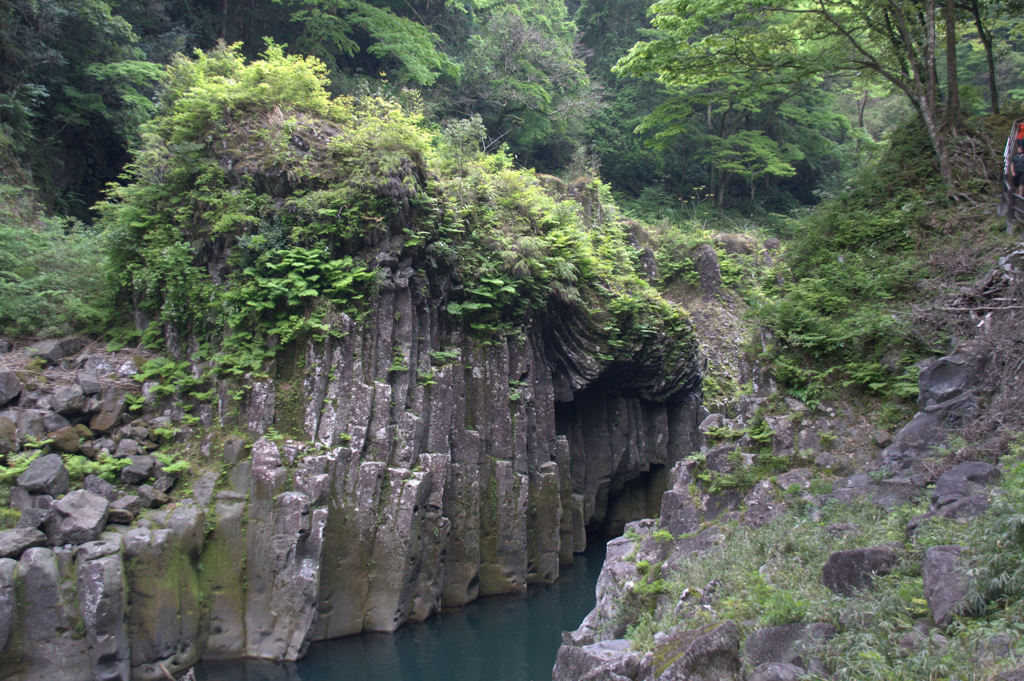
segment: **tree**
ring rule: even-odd
[[[131,26],[103,0],[11,0],[0,12],[0,144],[8,174],[24,173],[42,187],[51,204],[62,203],[64,209],[83,217],[105,183],[115,178],[140,123],[151,115],[153,86],[163,69],[145,59]]]
[[[774,182],[797,174],[795,165],[807,159],[805,153],[792,141],[799,140],[822,158],[831,154],[850,128],[817,104],[832,100],[816,70],[816,62],[829,57],[821,45],[801,48],[785,38],[794,18],[759,11],[745,15],[743,5],[718,2],[675,6],[678,13],[653,15],[653,39],[639,43],[613,68],[617,74],[639,77],[655,77],[666,89],[666,100],[637,127],[637,132],[653,134],[653,144],[664,146],[679,138],[689,138],[690,158],[706,165],[707,185],[716,196],[719,209],[724,208],[727,189],[737,179],[744,181],[752,204],[757,184]],[[664,11],[664,3],[656,3],[651,10]],[[725,13],[726,5],[737,12]]]
[[[936,65],[936,0],[755,0],[751,2],[736,0],[660,0],[652,5],[652,24],[658,31],[652,39],[636,45],[617,67],[622,73],[655,74],[664,82],[690,85],[722,76],[725,71],[770,75],[778,82],[798,83],[812,75],[873,73],[904,94],[922,118],[937,156],[943,181],[952,186],[953,176],[940,109]],[[955,60],[949,63],[948,82],[955,82]]]

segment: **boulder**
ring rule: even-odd
[[[654,646],[652,667],[655,679],[659,681],[742,681],[743,675],[741,670],[739,630],[731,620],[720,624],[707,626],[700,629],[674,633],[665,637]]]
[[[31,528],[16,528],[0,532],[0,558],[9,558],[16,559],[27,549],[44,545],[46,541],[46,535],[37,529]]]
[[[711,245],[705,243],[697,246],[693,251],[691,257],[698,275],[701,293],[707,296],[713,295],[720,289],[722,282],[720,267],[716,251]]]
[[[123,391],[112,386],[101,390],[101,399],[98,410],[93,416],[89,424],[90,429],[95,432],[108,432],[119,425],[126,408],[126,398]]]
[[[43,527],[47,518],[51,513],[50,509],[27,508],[21,511],[21,515],[16,526],[18,528],[26,528],[39,529]]]
[[[125,437],[118,443],[115,455],[119,458],[133,457],[144,452],[138,441],[129,437]]]
[[[564,645],[558,651],[552,677],[552,681],[612,680],[619,678],[632,679],[638,678],[642,659],[639,654],[630,651],[631,642],[622,638],[579,647]]]
[[[747,681],[797,681],[803,677],[805,673],[804,669],[798,666],[787,663],[769,662],[757,666],[747,678]]]
[[[77,383],[85,395],[94,395],[100,393],[101,387],[98,375],[95,371],[81,371],[77,373],[75,378]]]
[[[169,493],[174,486],[177,480],[176,477],[161,474],[154,480],[153,485],[154,489],[164,493]]]
[[[70,426],[66,426],[54,432],[48,433],[47,438],[52,440],[52,446],[59,451],[67,453],[74,453],[79,451],[81,438],[77,430]]]
[[[954,615],[962,613],[967,606],[963,569],[960,563],[961,547],[957,545],[945,545],[928,548],[922,563],[925,597],[934,622],[943,628],[951,623]]]
[[[811,653],[837,634],[835,628],[827,623],[793,623],[759,630],[750,634],[744,643],[744,653],[754,667],[769,662],[790,664],[807,669]]]
[[[47,433],[57,431],[71,425],[69,420],[62,415],[52,412],[48,412],[43,415],[42,422],[44,429]]]
[[[51,408],[56,412],[60,414],[69,414],[82,411],[86,404],[86,397],[82,388],[76,384],[64,384],[55,389],[51,396],[50,400]]]
[[[901,451],[926,449],[941,445],[945,440],[945,430],[935,416],[922,412],[918,412],[907,425],[903,426],[897,434],[895,446]]]
[[[131,463],[120,470],[120,479],[127,484],[137,484],[145,481],[152,475],[157,462],[154,457],[147,455],[137,455],[131,457]]]
[[[117,487],[103,479],[93,474],[90,474],[85,477],[83,484],[84,489],[104,497],[110,502],[117,500],[119,493]]]
[[[104,681],[130,681],[130,649],[125,622],[127,597],[120,541],[96,541],[83,544],[76,553],[76,582],[80,611],[91,658],[93,678]]]
[[[97,539],[107,522],[109,502],[103,497],[87,490],[76,490],[69,493],[62,499],[54,503],[53,508],[55,512],[47,522],[47,531],[51,544],[58,546],[65,544],[82,544]]]
[[[1000,478],[1001,474],[998,468],[991,464],[977,461],[971,461],[959,464],[942,474],[936,482],[932,496],[932,504],[934,508],[939,508],[971,495]]]
[[[47,432],[58,429],[56,428],[47,428],[45,421],[47,415],[56,416],[50,412],[37,409],[27,409],[19,411],[17,421],[17,435],[20,440],[31,438],[38,441],[44,439]]]
[[[5,405],[18,397],[22,390],[23,386],[14,371],[0,371],[0,406]]]
[[[56,454],[49,454],[38,458],[31,462],[27,469],[17,479],[18,485],[29,492],[49,495],[55,497],[66,493],[70,486],[69,474],[60,455]]]
[[[18,446],[18,436],[16,422],[4,416],[0,416],[0,456],[16,450]]]
[[[125,509],[115,508],[111,507],[108,512],[107,522],[110,524],[127,525],[131,524],[136,519],[136,515]]]
[[[858,590],[870,587],[875,576],[887,575],[897,563],[897,554],[890,548],[883,545],[869,548],[840,551],[832,553],[823,568],[823,583],[836,593],[845,596],[851,596]]]
[[[83,339],[76,337],[63,338],[65,339],[39,341],[25,348],[25,355],[31,358],[41,358],[49,364],[55,364],[60,360],[75,354],[82,350],[85,346]]]
[[[149,485],[140,485],[137,491],[139,500],[144,508],[158,508],[170,502],[170,498],[167,494],[155,489]]]
[[[119,498],[112,502],[111,503],[111,509],[122,509],[127,511],[137,516],[141,511],[143,507],[143,503],[140,497],[136,495],[127,495]]]

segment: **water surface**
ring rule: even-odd
[[[260,661],[206,662],[197,667],[198,681],[549,681],[563,630],[575,630],[595,603],[594,589],[604,558],[604,544],[577,555],[573,567],[563,568],[557,584],[531,586],[526,597],[492,597],[479,600],[461,609],[432,618],[426,622],[406,625],[393,634],[365,634],[312,645],[306,657],[296,663],[282,665]]]

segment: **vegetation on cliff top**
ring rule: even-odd
[[[314,59],[290,56],[272,42],[261,59],[247,63],[236,47],[224,47],[191,60],[179,57],[170,67],[157,114],[142,130],[143,143],[124,180],[99,207],[118,299],[150,320],[142,342],[155,343],[171,325],[181,333],[229,349],[213,357],[224,371],[258,370],[277,344],[300,336],[332,334],[331,318],[338,313],[361,314],[383,276],[375,259],[382,248],[409,258],[412,265],[451,275],[457,285],[446,300],[447,312],[481,340],[512,331],[553,304],[583,310],[604,337],[599,360],[626,359],[643,344],[659,342],[669,363],[684,359],[694,347],[684,311],[664,301],[640,274],[639,256],[605,186],[595,179],[571,189],[585,200],[573,199],[560,183],[514,167],[506,152],[484,153],[479,142],[483,131],[478,117],[429,127],[415,110],[381,97],[330,97],[323,65]]]

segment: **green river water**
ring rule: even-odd
[[[563,630],[575,630],[594,605],[596,581],[602,567],[605,546],[600,544],[577,556],[574,566],[563,569],[558,584],[531,586],[526,597],[493,597],[481,599],[460,610],[448,612],[422,623],[406,625],[393,634],[365,634],[312,645],[306,657],[294,664],[277,664],[261,661],[205,662],[196,668],[199,681],[549,681]]]

